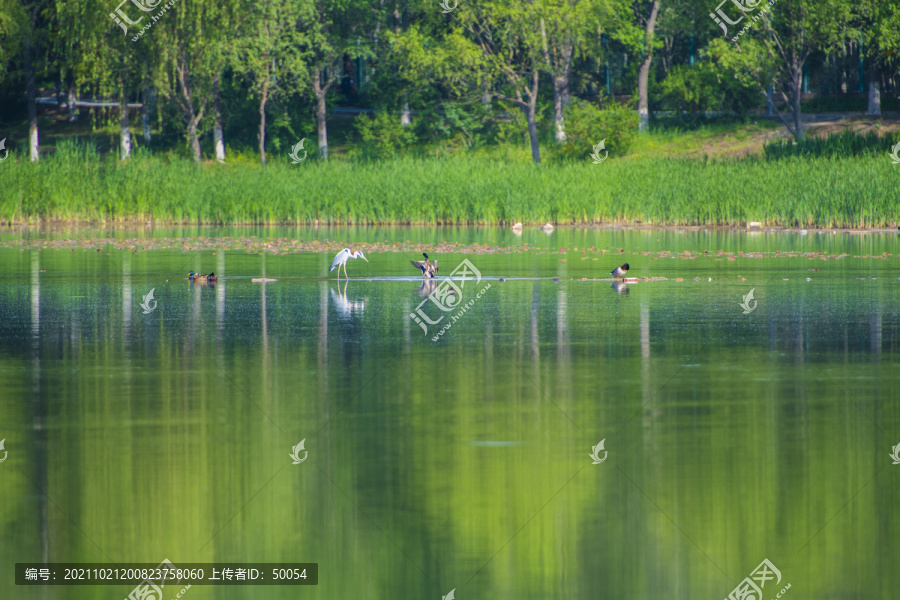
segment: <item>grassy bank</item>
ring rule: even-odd
[[[308,223],[312,221],[354,223],[540,223],[575,224],[607,222],[685,225],[740,225],[753,220],[776,226],[831,227],[896,227],[900,222],[900,206],[895,200],[900,167],[893,166],[887,156],[714,162],[662,159],[611,159],[601,164],[581,163],[533,165],[468,158],[401,160],[382,163],[337,162],[325,164],[310,159],[298,165],[273,160],[265,170],[254,164],[198,165],[184,159],[138,156],[124,164],[70,147],[34,164],[9,160],[0,165],[0,219],[5,222],[44,220],[76,220],[105,221],[148,220],[177,223]]]

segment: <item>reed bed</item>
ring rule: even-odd
[[[839,158],[855,156],[887,156],[894,143],[894,136],[890,134],[880,134],[873,131],[862,133],[846,131],[829,134],[824,137],[807,137],[796,143],[793,138],[777,140],[766,144],[764,148],[765,158],[772,160],[778,160],[791,157],[834,157]]]
[[[585,162],[536,165],[471,158],[406,159],[378,163],[306,161],[298,165],[273,160],[266,169],[252,164],[196,164],[186,159],[140,156],[123,163],[99,156],[89,148],[69,146],[35,164],[11,159],[0,165],[0,218],[5,222],[57,220],[106,222],[151,220],[161,223],[245,224],[358,223],[471,224],[553,223],[562,224],[623,223],[654,225],[742,226],[751,220],[782,227],[895,228],[900,222],[900,203],[895,202],[900,166],[893,166],[887,156],[826,157],[720,162],[664,159],[611,159],[597,165]]]

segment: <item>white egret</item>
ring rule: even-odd
[[[345,248],[337,254],[330,267],[329,271],[333,271],[337,266],[338,270],[338,280],[340,273],[340,267],[344,268],[345,277],[348,278],[346,270],[346,264],[349,259],[361,258],[367,262],[368,261],[361,250],[360,251],[352,252],[349,248]]]

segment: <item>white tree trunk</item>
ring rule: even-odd
[[[406,127],[411,126],[411,118],[409,104],[405,101],[403,106],[401,110],[401,126]]]
[[[213,132],[214,142],[214,149],[216,160],[220,163],[225,163],[225,151],[222,120],[222,113],[221,100],[219,86],[219,82],[216,80],[214,92],[214,111],[215,123]]]
[[[77,96],[75,84],[74,83],[69,86],[67,94],[67,98],[68,118],[69,122],[76,122],[78,118],[77,105],[76,106]]]
[[[568,102],[568,72],[563,76],[554,78],[554,102],[555,136],[557,143],[562,144],[566,142],[564,108]]]
[[[217,122],[213,131],[215,155],[217,161],[221,163],[225,163],[225,151],[223,133],[222,127],[220,122]]]
[[[26,82],[26,97],[28,114],[29,130],[29,152],[31,161],[36,163],[39,159],[39,151],[38,128],[36,102],[35,69],[33,61],[33,47],[29,34],[24,41],[23,58],[23,64]],[[33,26],[33,21],[29,26]]]
[[[874,78],[870,74],[870,79],[868,89],[868,100],[867,115],[872,116],[881,116],[880,84],[877,74]]]
[[[127,102],[127,98],[123,95],[120,99],[120,156],[121,160],[125,160],[130,157],[131,151],[131,136],[129,128],[129,120]]]
[[[39,159],[39,133],[36,121],[29,125],[29,153],[31,162],[37,162]]]

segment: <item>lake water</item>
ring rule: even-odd
[[[0,235],[0,459],[0,599],[122,599],[134,586],[29,587],[12,585],[15,562],[316,562],[320,567],[317,587],[192,586],[187,599],[398,598],[517,599],[724,599],[767,558],[779,575],[764,585],[762,598],[816,599],[900,598],[900,469],[889,456],[900,440],[899,240],[897,234],[785,233],[688,230],[526,230],[521,237],[500,228],[317,228],[22,231]],[[336,249],[350,241],[369,244],[368,261],[348,261],[349,282],[337,284],[327,270]],[[425,286],[409,264],[424,248],[440,265],[439,280],[466,263],[468,278]],[[607,273],[626,261],[638,283],[615,285]],[[214,287],[187,282],[188,269],[220,276]]]

